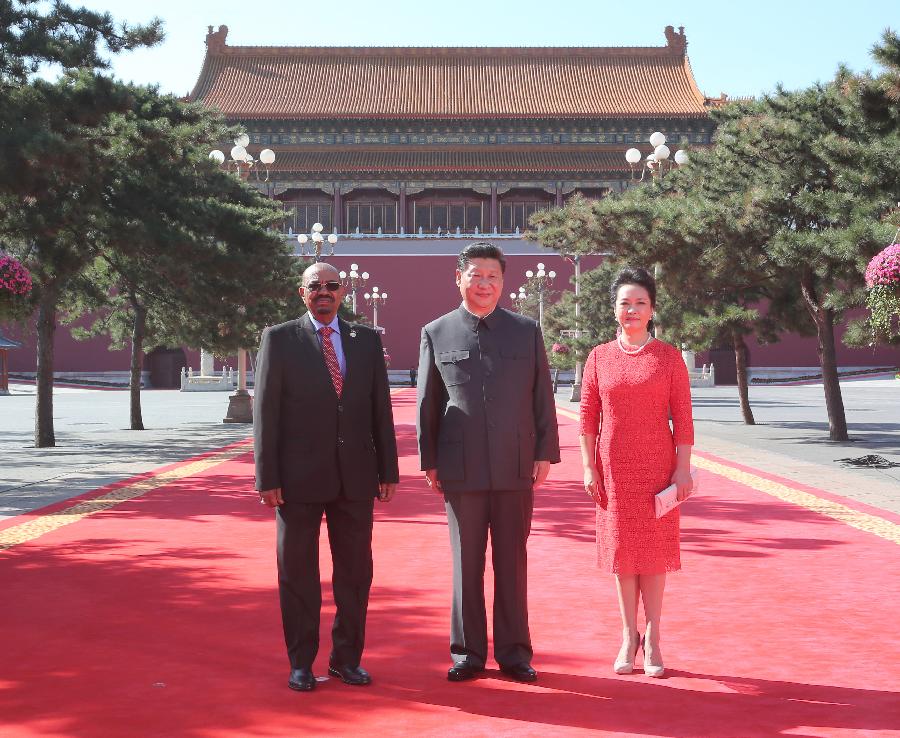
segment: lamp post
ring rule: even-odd
[[[369,278],[369,273],[364,271],[359,273],[359,266],[354,263],[350,265],[350,272],[340,271],[339,275],[342,280],[349,279],[351,304],[353,313],[357,314],[357,290],[365,285]]]
[[[364,297],[368,303],[373,306],[373,321],[375,329],[379,330],[378,321],[378,307],[386,301],[388,297],[388,292],[380,292],[378,286],[373,286],[371,293],[365,293]]]
[[[243,348],[238,348],[238,388],[229,398],[228,412],[222,422],[229,423],[252,423],[252,398],[247,389],[247,351]],[[250,142],[249,137],[245,132],[234,139],[234,145],[230,151],[231,160],[226,167],[234,166],[235,176],[242,177],[242,165],[246,167],[247,176],[256,163],[260,163],[266,167],[265,182],[269,180],[269,167],[276,159],[273,149],[264,149],[260,152],[258,161],[246,149]],[[221,150],[215,149],[209,153],[209,159],[220,166],[225,165],[226,159],[225,155]],[[255,170],[257,182],[259,180],[259,169]]]
[[[666,162],[669,162],[668,166],[669,170],[674,166],[681,166],[689,161],[689,154],[683,149],[678,149],[670,162],[671,150],[666,144],[667,139],[663,133],[656,131],[649,138],[649,142],[654,151],[645,157],[645,166],[638,181],[643,181],[646,171],[650,171],[651,175],[654,179],[658,176],[662,178],[667,167]],[[635,182],[635,171],[634,167],[641,159],[641,152],[636,148],[629,148],[625,154],[625,158],[631,169],[631,181]],[[658,263],[654,265],[654,278],[658,281],[661,271]],[[654,320],[655,333],[661,335],[662,327],[657,320]]]
[[[248,134],[242,134],[234,139],[234,145],[230,151],[231,159],[228,164],[228,168],[234,166],[234,171],[237,176],[242,176],[241,165],[247,166],[247,175],[258,162],[266,166],[266,173],[263,181],[268,182],[269,178],[269,172],[268,167],[275,162],[275,152],[271,149],[264,149],[260,152],[258,161],[246,149],[250,142]],[[209,153],[209,158],[220,166],[225,164],[226,156],[221,150],[215,149]],[[259,182],[259,172],[257,168],[255,177]]]
[[[527,279],[536,291],[538,296],[539,324],[543,332],[544,295],[547,288],[552,282],[556,275],[555,271],[546,271],[543,263],[536,264],[536,271],[528,270],[525,273]]]
[[[575,254],[572,259],[574,263],[574,290],[575,298],[574,313],[575,331],[574,336],[577,342],[580,336],[580,255]],[[570,401],[579,403],[581,395],[582,369],[582,364],[576,348],[576,356],[575,371]]]
[[[645,157],[645,167],[641,171],[641,175],[638,181],[642,181],[646,172],[650,171],[652,177],[658,176],[662,177],[666,168],[666,162],[669,161],[669,169],[674,165],[670,162],[671,150],[666,144],[666,138],[664,134],[658,131],[650,135],[649,142],[654,151]],[[642,160],[642,154],[638,148],[629,148],[625,154],[625,158],[630,167],[632,183],[636,178],[635,166]],[[688,153],[683,149],[678,149],[672,158],[675,165],[684,165],[689,159]]]
[[[311,241],[313,242],[308,255],[313,256],[316,262],[320,261],[322,249],[326,240],[330,246],[329,256],[334,255],[335,246],[338,240],[338,236],[333,233],[328,235],[327,238],[322,235],[323,225],[317,222],[313,224],[310,236],[300,233],[297,237],[300,247],[301,256],[306,256],[307,244]]]
[[[514,308],[518,312],[522,312],[523,309],[528,297],[524,286],[520,286],[518,293],[514,292],[509,293],[509,296],[513,304]]]

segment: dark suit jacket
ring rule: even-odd
[[[399,478],[396,443],[387,375],[380,336],[370,328],[338,320],[347,369],[341,399],[336,395],[313,324],[307,314],[301,318],[268,328],[263,333],[257,361],[254,403],[254,441],[257,490],[266,490],[281,487],[285,501],[325,502],[337,499],[342,487],[348,499],[365,499],[378,495],[378,482],[397,482]]]
[[[418,434],[421,469],[436,468],[445,492],[530,489],[534,460],[546,460],[555,463],[560,460],[558,433],[552,384],[541,332],[535,321],[499,307],[483,321],[485,325],[478,331],[479,320],[462,306],[423,327],[418,376]]]

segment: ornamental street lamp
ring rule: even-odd
[[[258,163],[265,165],[265,183],[269,180],[269,166],[275,162],[275,152],[271,149],[262,149],[257,161],[246,149],[250,142],[249,136],[245,132],[234,139],[234,145],[230,151],[231,161],[225,166],[226,159],[225,155],[221,150],[215,149],[209,153],[209,159],[220,166],[234,167],[235,176],[242,177],[242,165],[246,167],[247,177],[251,169]],[[247,350],[242,348],[238,350],[238,386],[234,394],[229,397],[229,407],[223,422],[228,423],[252,423],[252,399],[247,389]],[[258,168],[255,172],[257,181],[260,180]]]
[[[646,169],[642,169],[640,180],[642,181],[647,170],[651,172],[651,177],[662,177],[666,168],[666,163],[672,153],[666,143],[666,138],[664,134],[658,131],[650,135],[649,142],[654,149],[652,153],[647,155],[645,162]],[[634,165],[641,161],[641,152],[635,148],[631,148],[626,151],[625,157],[630,166],[632,175],[632,183],[635,178]],[[680,166],[686,164],[689,160],[689,155],[684,149],[680,149],[674,153],[674,164],[668,163],[669,170],[675,165]],[[658,281],[661,271],[658,262],[654,267],[654,278]],[[655,334],[662,335],[662,326],[654,319]]]
[[[509,293],[509,296],[513,304],[516,311],[522,313],[529,296],[526,293],[525,286],[520,286],[518,293],[514,292]]]
[[[369,273],[364,271],[359,273],[359,266],[354,263],[350,265],[350,272],[340,271],[339,275],[342,280],[347,280],[349,277],[350,291],[349,296],[353,313],[357,314],[357,290],[364,287],[369,278]]]
[[[378,323],[378,310],[379,304],[382,304],[388,299],[388,292],[380,292],[378,286],[373,286],[371,293],[365,293],[364,297],[368,304],[372,305],[373,309],[373,323],[376,330],[379,328]]]
[[[230,151],[231,161],[227,164],[228,168],[234,167],[235,174],[241,176],[241,165],[246,166],[248,176],[251,169],[257,164],[265,165],[265,182],[269,182],[269,166],[275,162],[275,152],[271,149],[264,149],[260,152],[258,161],[246,149],[250,141],[249,137],[245,132],[234,139],[234,145]],[[215,149],[209,153],[209,158],[217,164],[221,166],[225,164],[226,156],[221,150]],[[260,182],[259,170],[255,170],[256,180]]]
[[[544,263],[538,263],[536,267],[536,271],[528,270],[525,273],[529,283],[538,295],[539,323],[542,331],[543,329],[544,297],[548,287],[556,276],[556,272],[551,270],[546,272]]]
[[[320,259],[323,246],[326,239],[330,246],[330,250],[328,256],[334,255],[335,245],[338,240],[338,236],[333,233],[328,235],[327,238],[322,236],[323,225],[317,222],[313,224],[310,236],[304,234],[300,234],[296,237],[300,245],[300,252],[301,256],[313,256],[317,263]],[[311,246],[307,248],[307,244],[311,241]],[[307,255],[307,249],[309,249],[309,253]]]
[[[641,171],[640,182],[644,177],[645,173],[649,170],[652,176],[662,176],[666,167],[666,162],[670,161],[668,168],[673,166],[670,159],[671,151],[666,144],[666,138],[664,134],[657,131],[650,136],[649,141],[654,150],[645,159],[645,167]],[[638,148],[629,148],[625,154],[625,158],[630,167],[631,173],[631,180],[634,181],[636,176],[635,167],[642,159],[642,154]],[[690,158],[685,150],[681,149],[676,151],[673,158],[675,165],[684,165]]]

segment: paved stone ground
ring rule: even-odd
[[[249,437],[250,426],[221,423],[227,411],[228,393],[182,393],[176,390],[144,391],[142,398],[142,411],[146,431],[129,431],[129,397],[127,391],[57,388],[54,394],[56,448],[39,449],[33,448],[35,392],[34,385],[11,385],[11,395],[0,397],[0,520],[77,495],[96,488]]]
[[[20,384],[11,386],[12,395],[0,398],[0,519],[17,515],[116,481],[250,436],[249,426],[223,425],[228,393],[186,393],[164,390],[143,392],[144,432],[128,431],[128,392],[57,388],[54,399],[57,448],[33,449],[34,386]],[[842,385],[852,441],[845,443],[828,442],[827,422],[821,385],[751,388],[751,399],[758,425],[746,427],[742,422],[734,386],[693,390],[698,448],[710,453],[900,514],[900,466],[885,470],[844,468],[837,459],[877,454],[900,465],[900,380],[870,380],[847,382]],[[578,409],[567,401],[571,390],[562,387],[557,397],[560,406]]]

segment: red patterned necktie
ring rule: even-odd
[[[318,330],[322,337],[322,346],[325,363],[331,377],[337,396],[341,396],[343,384],[343,378],[341,372],[339,363],[335,349],[330,338],[331,334],[335,332],[330,326],[324,326]]]

